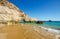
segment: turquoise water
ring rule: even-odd
[[[45,27],[55,28],[53,29],[59,29],[60,31],[60,21],[54,21],[50,22],[46,21],[42,24],[37,24]]]
[[[50,22],[48,21],[44,21],[43,24],[39,24],[33,23],[22,23],[25,24],[29,24],[37,26],[42,26],[51,28],[58,29],[60,30],[60,21],[54,21]]]

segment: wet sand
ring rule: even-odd
[[[51,33],[47,32],[49,31],[46,32],[46,31],[42,29],[29,24],[23,24],[25,25],[19,24],[13,24],[11,25],[0,25],[1,26],[0,29],[0,39],[55,39],[55,34]]]

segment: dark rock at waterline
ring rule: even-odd
[[[52,22],[50,19],[49,22]]]
[[[43,24],[43,21],[36,21],[36,24]]]

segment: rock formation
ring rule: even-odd
[[[0,0],[0,22],[9,22],[14,21],[15,22],[19,22],[24,19],[26,21],[32,21],[32,19],[30,17],[20,10],[18,9],[20,8],[18,8],[13,4],[9,2],[6,0]]]
[[[1,22],[10,21],[21,21],[22,19],[26,19],[25,20],[30,18],[28,17],[20,10],[13,4],[5,0],[0,0],[0,22],[3,21]]]

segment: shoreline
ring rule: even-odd
[[[38,26],[38,27],[43,29],[49,32],[55,32],[56,34],[60,34],[60,30],[54,29],[47,27],[42,26]]]
[[[45,26],[47,27],[44,26],[32,25],[36,27],[41,28],[46,31],[53,33],[53,32],[60,35],[60,29],[56,29],[52,28]],[[30,23],[30,25],[31,25],[31,24]]]

